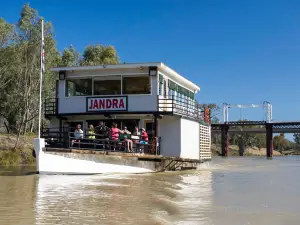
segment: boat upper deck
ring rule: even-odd
[[[90,115],[133,114],[170,115],[179,115],[199,121],[204,121],[204,110],[199,105],[196,100],[196,94],[200,91],[200,87],[182,76],[174,70],[162,63],[133,63],[131,64],[107,65],[91,66],[69,67],[60,67],[51,69],[51,71],[59,73],[59,77],[56,88],[56,96],[45,101],[45,114],[46,118],[82,115]]]

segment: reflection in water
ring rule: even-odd
[[[35,215],[33,210],[34,206],[35,198],[36,184],[37,176],[0,176],[0,225],[14,225],[35,224],[34,220]],[[9,171],[5,171],[7,175],[11,175]],[[4,173],[4,171],[1,172]]]
[[[97,225],[102,224],[173,225],[203,225],[295,225],[299,225],[300,197],[298,187],[300,187],[300,157],[279,157],[272,160],[267,160],[263,157],[214,158],[212,162],[201,165],[200,171],[171,172],[142,175],[117,175],[77,176],[45,176],[33,175],[19,176],[15,169],[0,169],[0,225],[12,225],[79,224]]]
[[[92,176],[40,176],[37,188],[36,213],[36,224],[55,224],[59,221],[63,224],[141,224],[181,224],[185,221],[189,224],[199,224],[203,218],[198,216],[210,206],[211,192],[211,171],[205,171],[207,172],[191,174],[172,173],[141,175],[130,175]]]

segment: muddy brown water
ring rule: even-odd
[[[204,163],[198,171],[171,172],[140,175],[105,175],[83,176],[69,176],[37,175],[32,173],[35,169],[31,167],[22,167],[0,168],[0,224],[6,225],[83,224],[138,224],[142,225],[163,224],[175,224],[240,225],[248,224],[259,225],[271,225],[300,224],[299,212],[300,208],[300,156],[292,157],[276,157],[272,160],[268,160],[263,157],[231,157],[226,159],[215,157],[212,162]]]

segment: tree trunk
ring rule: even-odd
[[[35,120],[33,120],[30,125],[30,132],[32,133],[34,128],[34,124]]]
[[[244,148],[245,150],[244,146],[245,148],[243,141],[244,140],[240,140],[239,147],[239,155],[242,156],[244,155]]]
[[[10,133],[10,131],[9,127],[5,121],[4,120],[4,125],[6,129],[8,134]]]

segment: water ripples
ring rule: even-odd
[[[253,158],[232,158],[226,159],[218,158],[213,163],[202,164],[199,171],[191,171],[136,175],[59,176],[34,175],[28,176],[6,176],[0,176],[0,225],[24,225],[81,224],[96,225],[101,224],[174,225],[233,225],[248,224],[262,225],[299,224],[298,214],[300,201],[297,188],[300,183],[300,179],[296,175],[300,172],[300,168],[297,164],[297,160],[288,158],[269,160]]]

